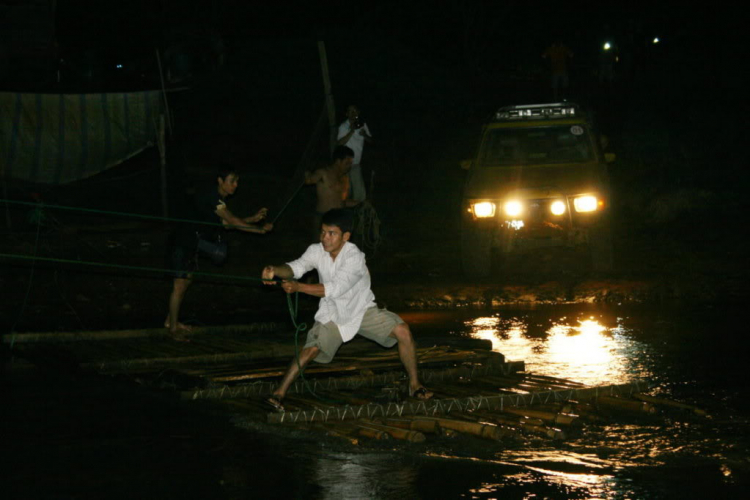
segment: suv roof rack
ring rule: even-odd
[[[569,102],[526,105],[507,106],[499,109],[495,114],[494,119],[497,121],[508,121],[538,119],[547,119],[566,118],[578,116],[583,114],[581,108],[577,104]]]

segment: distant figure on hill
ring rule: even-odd
[[[351,198],[358,202],[365,200],[367,196],[361,164],[362,155],[365,142],[372,142],[372,137],[367,124],[361,121],[359,116],[360,112],[357,106],[351,104],[347,109],[346,115],[347,119],[340,124],[338,131],[338,140],[337,144],[349,147],[354,153],[353,161],[349,175],[351,183]]]
[[[222,224],[225,229],[236,229],[247,232],[264,234],[273,229],[273,224],[253,225],[266,217],[267,209],[262,207],[256,214],[244,218],[240,218],[231,213],[226,206],[225,199],[234,194],[238,186],[239,176],[235,170],[227,166],[222,166],[217,173],[216,179],[217,185],[211,186],[196,194],[192,211],[183,218],[193,222],[181,223],[173,236],[169,256],[168,268],[174,273],[173,288],[170,296],[168,314],[164,324],[174,340],[189,341],[183,333],[192,329],[179,321],[179,312],[186,292],[192,281],[192,273],[197,270],[198,253],[206,255],[218,266],[227,259],[227,246],[222,234]]]
[[[555,101],[564,98],[564,94],[569,85],[568,66],[568,59],[573,57],[573,52],[558,39],[553,44],[546,49],[542,54],[542,58],[549,59],[551,72],[551,85],[553,92],[553,97]]]

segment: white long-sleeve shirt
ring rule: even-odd
[[[344,342],[351,340],[359,330],[365,311],[369,308],[375,306],[375,297],[370,288],[371,282],[364,253],[359,250],[355,244],[346,241],[334,261],[320,243],[310,245],[299,259],[287,263],[293,271],[295,280],[300,278],[307,272],[317,268],[320,283],[324,285],[325,295],[320,301],[315,320],[321,323],[334,322],[337,326]]]
[[[361,134],[361,130],[369,136],[372,136],[366,122],[361,129],[355,131],[348,141],[344,145],[352,149],[354,153],[353,164],[360,164],[364,146],[365,136]],[[353,129],[348,119],[339,125],[337,137],[337,141],[341,139],[349,133]]]

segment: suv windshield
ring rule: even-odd
[[[510,165],[582,162],[589,161],[594,157],[587,129],[584,125],[565,125],[534,128],[500,128],[489,131],[484,140],[480,154],[480,163],[486,167]]]

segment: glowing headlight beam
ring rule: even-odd
[[[550,207],[550,211],[551,211],[553,215],[557,215],[558,216],[564,214],[566,210],[566,206],[564,202],[559,200],[557,200],[552,203]]]
[[[520,201],[514,201],[510,201],[506,202],[504,206],[504,210],[507,215],[511,217],[517,217],[522,213],[523,207]]]
[[[574,207],[577,212],[589,212],[596,211],[598,207],[598,204],[596,196],[589,195],[585,196],[581,196],[574,199]]]
[[[496,205],[491,202],[482,202],[473,204],[473,211],[474,215],[478,218],[483,218],[494,217],[496,210]]]

